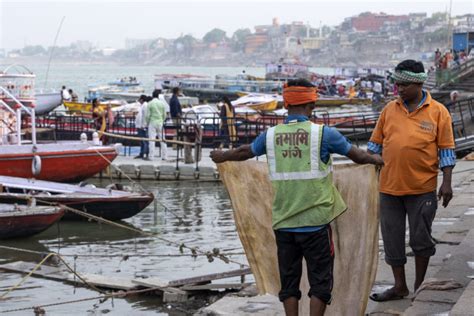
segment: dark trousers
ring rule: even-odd
[[[436,214],[437,206],[437,200],[436,191],[415,195],[395,196],[383,193],[380,193],[380,215],[381,229],[384,245],[386,263],[392,266],[403,266],[407,261],[405,251],[406,219],[408,216],[409,230],[409,245],[416,256],[425,257],[429,257],[435,255],[435,243],[431,235],[431,227]]]
[[[310,286],[309,297],[314,296],[318,298],[328,305],[331,301],[331,295],[333,284],[333,275],[334,253],[330,225],[316,232],[287,232],[279,230],[274,231],[276,238],[278,254],[278,258],[281,286],[281,290],[279,293],[279,298],[282,302],[290,297],[301,298],[301,292],[299,288],[302,272],[302,259],[305,258],[307,265],[307,273]]]
[[[149,154],[149,142],[147,141],[140,141],[140,153],[139,155],[143,157]],[[137,135],[138,137],[147,138],[148,136],[147,130],[146,129],[138,128],[137,131]]]

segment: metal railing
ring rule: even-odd
[[[9,90],[4,88],[5,87],[0,86],[0,90],[2,93],[2,95],[6,95],[16,103],[16,111],[10,106],[2,100],[0,104],[5,108],[12,113],[16,115],[16,128],[17,144],[20,145],[22,144],[21,135],[22,110],[23,110],[30,115],[31,124],[32,132],[31,131],[32,139],[32,144],[36,146],[36,117],[34,107],[28,108],[12,94]]]
[[[236,116],[232,118],[222,117],[217,113],[196,114],[187,112],[177,121],[177,125],[170,119],[165,122],[163,129],[167,138],[181,136],[192,142],[198,141],[201,146],[214,148],[219,146],[223,143],[230,143],[234,146],[251,143],[258,135],[270,127],[281,123],[285,120],[285,116],[269,115],[257,115],[248,113]],[[378,117],[378,112],[365,112],[343,111],[334,113],[325,111],[315,111],[310,119],[316,123],[328,125],[336,128],[347,137],[357,143],[367,139],[372,131]],[[53,129],[57,140],[75,140],[79,139],[80,134],[84,132],[90,136],[95,129],[94,121],[90,113],[54,112],[52,114],[38,118],[36,126]],[[135,114],[128,112],[116,112],[114,122],[107,126],[107,132],[124,136],[136,136],[137,132],[135,126]],[[224,123],[231,121],[236,131],[236,140],[229,140],[228,125]],[[125,147],[136,146],[137,142],[133,140],[121,140],[110,137],[109,141],[121,141]],[[32,124],[25,120],[22,124]]]
[[[452,104],[448,104],[448,108],[450,112],[452,118],[453,132],[456,145],[456,152],[461,153],[472,151],[474,148],[474,98],[470,98],[466,99],[460,100]]]

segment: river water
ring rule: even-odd
[[[136,278],[141,277],[158,277],[166,281],[237,269],[239,265],[231,263],[227,264],[217,259],[210,264],[206,257],[181,256],[179,247],[154,237],[144,237],[136,233],[103,224],[84,222],[60,222],[41,234],[29,238],[6,241],[0,241],[0,245],[22,248],[42,252],[59,251],[70,264],[74,264],[74,255],[77,255],[76,268],[79,273],[91,273],[114,277]],[[226,191],[222,184],[215,182],[168,182],[142,181],[142,185],[156,195],[156,212],[153,204],[134,217],[123,221],[132,227],[155,233],[161,238],[205,251],[211,251],[216,248],[225,253],[239,253],[228,257],[242,263],[247,263],[234,224],[230,202]],[[141,295],[130,298],[109,300],[103,303],[94,300],[45,308],[48,315],[98,315],[102,314],[123,315],[154,315],[158,313],[165,315],[187,315],[183,310],[191,310],[206,303],[203,299],[181,307],[173,304],[162,304],[161,300],[153,295]],[[68,301],[97,296],[97,292],[83,288],[77,288],[60,282],[31,277],[19,289],[10,293],[5,301],[0,301],[0,313],[5,310]],[[20,261],[39,262],[42,256],[36,254],[28,254],[10,250],[0,249],[0,263]],[[9,287],[20,281],[21,274],[0,272],[0,296]],[[8,313],[8,315],[30,315],[33,311]],[[96,186],[105,186],[110,182],[94,180]],[[239,281],[235,278],[228,281]]]
[[[154,87],[154,76],[158,74],[190,74],[208,76],[213,76],[221,74],[226,75],[236,75],[245,71],[246,74],[261,77],[265,77],[265,69],[262,67],[184,67],[140,66],[124,66],[113,64],[99,64],[79,63],[57,64],[53,62],[50,66],[49,73],[47,64],[34,63],[26,65],[30,70],[36,74],[36,87],[40,89],[53,89],[60,90],[63,85],[76,91],[79,95],[81,101],[87,94],[88,86],[108,83],[124,77],[132,76],[137,78],[142,84],[145,89],[146,94],[151,94]],[[321,74],[328,75],[334,74],[334,69],[330,68],[311,68],[310,70]]]

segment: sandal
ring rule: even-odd
[[[391,288],[384,291],[385,292],[376,293],[372,293],[369,297],[370,299],[374,301],[379,302],[387,301],[404,299],[408,294],[406,295],[400,295],[396,293],[395,292],[393,288]]]

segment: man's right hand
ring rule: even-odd
[[[226,161],[224,157],[224,151],[220,150],[213,150],[215,151],[211,151],[210,156],[213,161],[213,162],[217,163],[221,163]]]

